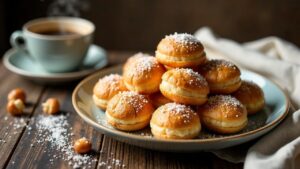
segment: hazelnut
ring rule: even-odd
[[[8,103],[6,109],[7,107],[7,112],[8,112],[12,115],[18,115],[22,114],[25,107],[25,106],[22,100],[21,99],[18,99],[14,100],[10,100]]]
[[[87,139],[84,137],[82,138],[81,138],[75,141],[73,148],[74,148],[75,152],[80,153],[80,154],[87,153],[91,150],[92,146],[91,142]]]
[[[8,101],[13,100],[19,99],[22,100],[23,103],[27,102],[26,101],[26,95],[23,89],[19,88],[17,88],[12,90],[11,90],[8,95]]]
[[[59,112],[60,106],[59,101],[55,98],[49,98],[47,101],[42,104],[43,110],[43,112],[50,114],[57,114],[55,113]]]

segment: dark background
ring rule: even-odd
[[[154,50],[159,40],[167,34],[175,32],[184,32],[193,33],[199,28],[203,26],[209,26],[220,36],[232,39],[241,42],[249,41],[268,36],[278,36],[300,46],[300,1],[294,0],[231,0],[227,1],[221,0],[81,0],[69,0],[70,2],[77,3],[77,8],[88,8],[81,11],[80,16],[88,19],[95,23],[96,27],[95,43],[109,50]],[[21,26],[27,21],[35,18],[48,16],[49,12],[49,5],[53,3],[53,0],[1,0],[0,5],[0,51],[2,55],[10,46],[8,42],[10,34],[15,30],[21,29]]]

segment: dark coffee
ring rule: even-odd
[[[43,31],[38,32],[36,33],[44,35],[57,36],[62,36],[75,35],[79,35],[79,33],[66,30],[45,30]]]

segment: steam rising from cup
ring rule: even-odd
[[[89,9],[89,0],[54,0],[50,5],[48,9],[48,15],[51,16],[69,16],[78,17],[80,16],[80,12],[85,11]]]

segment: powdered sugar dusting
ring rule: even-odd
[[[202,69],[206,71],[213,70],[223,69],[225,66],[225,68],[229,68],[234,70],[238,68],[231,62],[224,60],[218,59],[220,60],[216,59],[213,59],[207,62],[207,63],[203,65]]]
[[[27,126],[27,121],[26,123],[27,120],[23,118],[14,118],[14,120],[10,122],[10,125],[12,125],[14,129],[19,129]]]
[[[148,57],[151,56],[145,53],[139,52],[130,57],[126,60],[125,66],[128,64],[130,64],[140,58],[144,57]]]
[[[26,128],[27,126],[27,118],[17,117],[19,118],[14,118],[13,120],[9,119],[9,117],[5,115],[3,119],[5,124],[0,127],[2,127],[2,131],[3,133],[0,137],[0,145],[1,143],[5,144],[9,142],[8,141],[11,137],[15,137],[15,135],[19,134],[25,126]],[[29,130],[31,130],[31,127],[28,127]]]
[[[151,138],[154,136],[150,133],[144,132],[140,132],[139,134],[144,137]]]
[[[169,103],[165,105],[164,104],[165,112],[171,113],[169,114],[182,117],[183,122],[186,123],[190,123],[195,116],[197,116],[197,114],[189,107],[188,106],[176,103]]]
[[[187,75],[192,78],[188,78],[188,83],[191,85],[199,86],[200,85],[208,85],[208,84],[204,77],[197,72],[196,72],[189,68],[176,68],[176,71],[178,71],[183,74],[187,74]]]
[[[143,95],[141,95],[131,91],[126,91],[121,93],[121,97],[119,101],[122,104],[130,104],[133,108],[134,106],[135,111],[137,112],[141,110],[144,106],[146,104],[149,102],[147,98]]]
[[[130,60],[133,59],[137,59],[143,57],[152,57],[150,55],[146,53],[139,52],[135,54],[129,58]]]
[[[149,56],[147,57],[143,57],[138,59],[139,62],[137,64],[137,71],[142,72],[147,71],[145,72],[150,72],[152,68],[157,67],[158,67],[158,63],[155,59],[154,57]]]
[[[93,159],[91,155],[83,154],[85,155],[76,154],[73,149],[72,146],[69,136],[73,136],[73,133],[68,131],[69,127],[69,124],[67,120],[67,116],[61,115],[55,116],[51,116],[39,115],[36,120],[36,126],[38,130],[38,137],[36,141],[38,143],[42,143],[46,141],[50,142],[50,147],[55,150],[61,152],[57,154],[59,155],[55,155],[49,159],[52,163],[56,159],[61,159],[69,161],[69,165],[73,166],[73,168],[77,168],[81,167],[86,168],[86,167],[90,168],[93,161],[96,161],[96,159]]]
[[[212,106],[219,105],[234,107],[242,107],[243,105],[235,98],[229,95],[215,95],[217,96],[213,96],[208,99],[208,104]]]
[[[217,96],[213,96],[208,99],[208,103],[205,105],[208,107],[214,108],[215,107],[221,106],[223,109],[223,115],[225,118],[234,117],[238,118],[239,117],[245,112],[241,111],[240,110],[244,107],[241,102],[240,102],[235,98],[229,95],[215,95]],[[232,110],[236,110],[238,111],[234,111],[234,114],[232,113],[229,114],[229,112],[232,112]]]
[[[126,166],[123,162],[123,161],[114,157],[114,153],[111,153],[107,155],[108,157],[106,161],[99,161],[98,166],[98,168],[108,168],[106,169],[113,168],[126,168]],[[106,152],[100,151],[101,155],[104,153]],[[110,164],[109,162],[110,160]]]
[[[132,66],[132,67],[129,68],[132,70],[126,71],[129,74],[127,75],[134,77],[141,77],[141,75],[148,76],[151,71],[155,68],[159,67],[159,63],[158,62],[154,57],[150,56],[145,56],[143,57],[138,57]]]
[[[196,38],[192,35],[191,34],[183,33],[179,33],[175,32],[174,34],[168,35],[167,34],[166,38],[170,38],[174,40],[176,42],[182,44],[200,44],[201,46],[201,42]]]
[[[108,84],[109,85],[111,89],[115,90],[119,90],[120,88],[120,82],[122,81],[122,77],[120,75],[116,74],[111,74],[109,75],[102,77],[104,78],[99,79],[99,83],[106,84]]]

